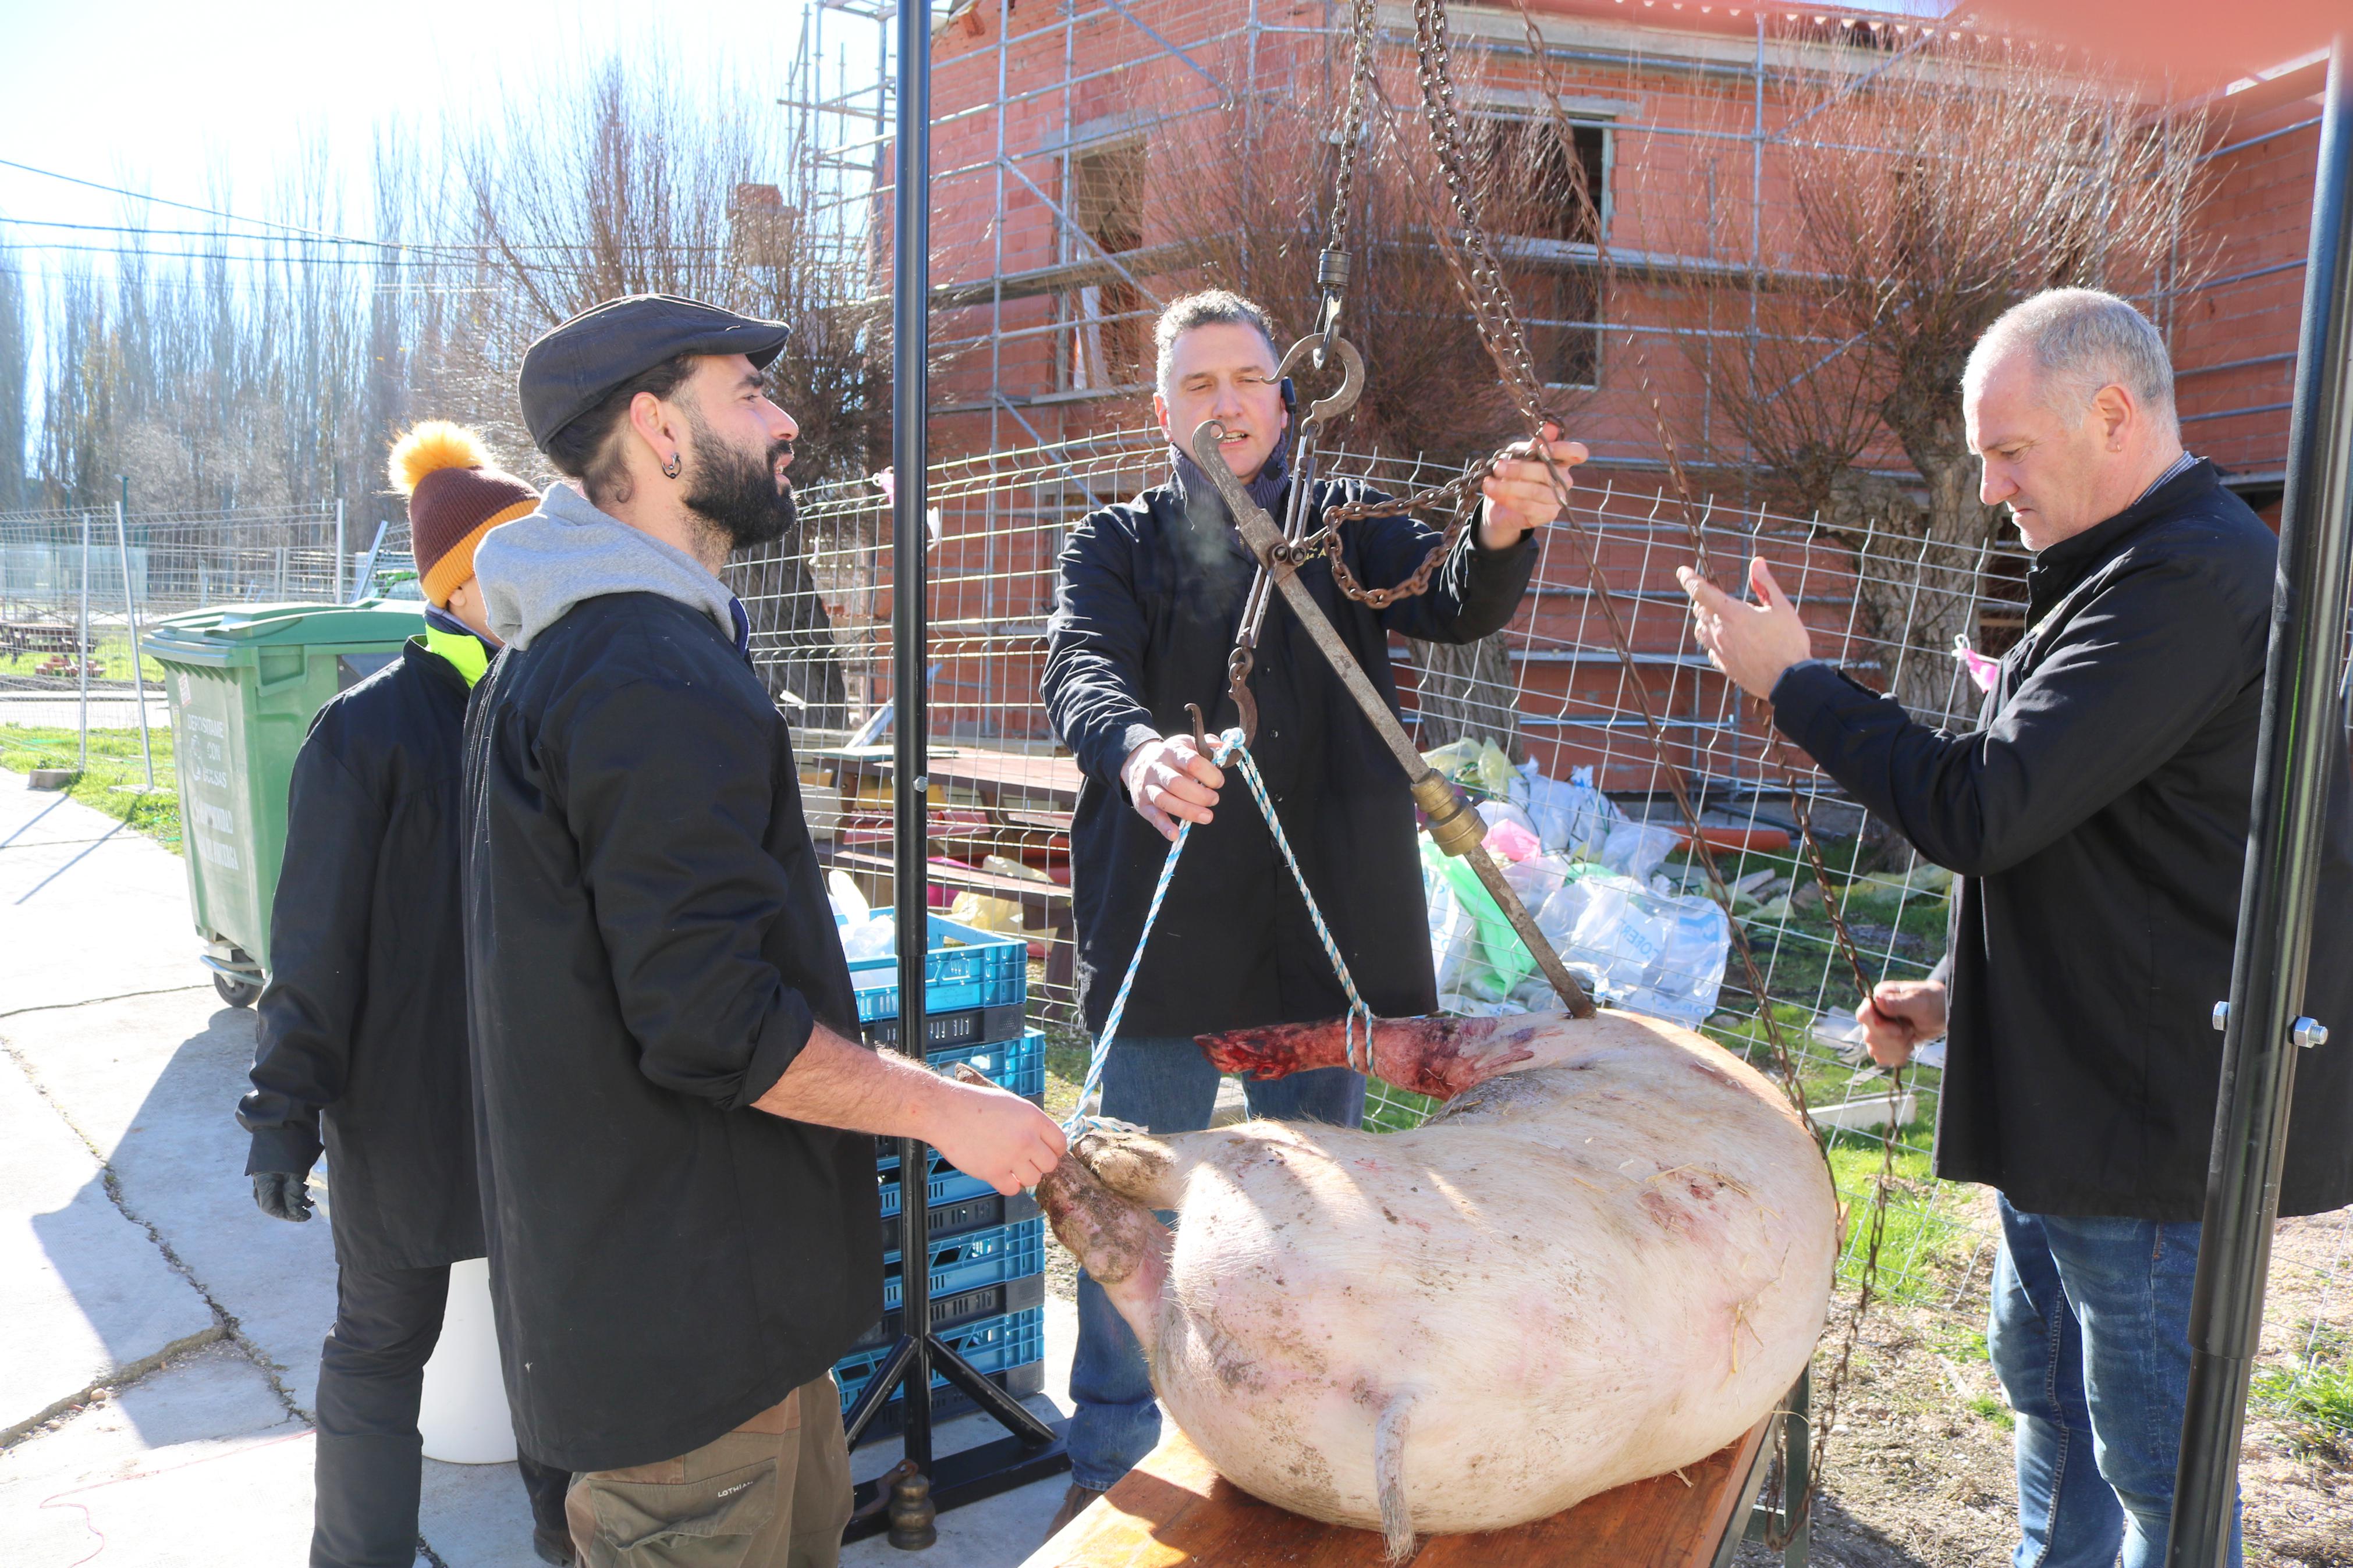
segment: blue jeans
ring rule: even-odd
[[[1159,1441],[1160,1418],[1143,1354],[1133,1332],[1092,1279],[1082,1270],[1077,1286],[1079,1334],[1070,1383],[1075,1409],[1067,1431],[1073,1482],[1105,1490],[1144,1458]],[[1113,1043],[1103,1073],[1102,1114],[1165,1134],[1205,1129],[1212,1113],[1220,1076],[1189,1037],[1123,1039]],[[1354,1128],[1362,1121],[1366,1088],[1364,1077],[1343,1067],[1310,1070],[1274,1079],[1241,1079],[1251,1115],[1270,1120],[1322,1121]]]
[[[2046,1215],[2021,1212],[2000,1197],[2001,1231],[1988,1329],[1989,1358],[2013,1407],[2021,1541],[2013,1557],[2017,1568],[2113,1568],[2121,1551],[2123,1568],[2161,1568],[2165,1556],[2191,1353],[2187,1331],[2201,1226],[2119,1218]],[[2235,1516],[2230,1562],[2237,1568],[2242,1556]]]

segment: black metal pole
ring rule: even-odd
[[[898,994],[898,1051],[923,1063],[929,1041],[925,992],[928,932],[927,589],[928,200],[931,6],[921,0],[898,0],[893,210],[893,668],[894,886]],[[981,1375],[931,1331],[928,1229],[928,1145],[902,1137],[900,1153],[900,1335],[848,1419],[853,1444],[898,1386],[903,1400],[903,1462],[886,1489],[870,1482],[856,1489],[861,1513],[845,1533],[853,1540],[887,1527],[892,1545],[916,1550],[935,1542],[935,1512],[1028,1483],[1068,1467],[1060,1434]],[[1014,1435],[937,1460],[933,1450],[932,1374],[934,1367]]]
[[[929,241],[928,236],[930,5],[923,0],[898,0],[894,189],[893,360],[893,744],[895,792],[894,875],[898,970],[899,1050],[923,1064],[926,1051],[925,961],[928,949],[928,856],[926,552]],[[900,1140],[902,1335],[913,1344],[902,1375],[904,1458],[926,1477],[933,1468],[928,1231],[928,1148],[921,1141]],[[894,1522],[892,1543],[914,1548],[931,1544],[932,1526],[928,1517]]]
[[[2348,564],[2353,564],[2353,396],[2348,396],[2348,355],[2353,355],[2353,235],[2348,235],[2348,202],[2353,202],[2353,49],[2341,33],[2333,44],[2322,125],[2257,764],[2231,995],[2218,1020],[2224,1031],[2221,1079],[2190,1326],[2193,1353],[2167,1556],[2168,1568],[2211,1568],[2225,1562],[2237,1495],[2237,1464],[2253,1361],[2257,1350],[2296,1053],[2327,1038],[2302,1012],[2331,759],[2348,744],[2338,694],[2348,626]],[[2318,1023],[2353,1031],[2353,1018]]]

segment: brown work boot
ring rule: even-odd
[[[1049,1526],[1045,1538],[1050,1542],[1090,1505],[1104,1495],[1104,1491],[1073,1483],[1070,1487],[1060,1506]]]

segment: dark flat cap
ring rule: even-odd
[[[543,450],[561,431],[625,382],[681,354],[746,355],[756,368],[765,369],[783,350],[790,331],[785,323],[745,317],[704,301],[668,295],[631,295],[606,300],[573,317],[539,338],[526,350],[519,376],[519,397],[524,423],[535,445]]]

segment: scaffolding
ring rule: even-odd
[[[1331,103],[1345,74],[1346,6],[1336,0],[940,0],[934,8],[934,417],[950,451],[1034,447],[1133,423],[1150,385],[1136,371],[1156,309],[1202,265],[1206,239],[1175,214],[1127,211],[1098,189],[1125,160],[1179,171],[1156,175],[1155,197],[1183,188],[1186,156],[1239,152],[1242,183],[1276,118]],[[1588,395],[1574,401],[1595,458],[1622,475],[1662,470],[1651,397],[1698,448],[1687,468],[1739,473],[1754,461],[1720,417],[1707,365],[1720,353],[1756,362],[1772,291],[1805,280],[1777,250],[1771,215],[1791,155],[1831,100],[1870,90],[1970,31],[1968,21],[1838,9],[1662,12],[1556,0],[1534,9],[1451,6],[1457,60],[1470,109],[1498,123],[1543,119],[1547,99],[1597,144],[1601,233],[1579,239],[1524,234],[1505,240],[1506,259],[1531,283],[1559,277],[1584,314],[1532,313],[1542,331],[1593,335],[1598,366]],[[2278,480],[2303,226],[2301,203],[2283,197],[2247,223],[2208,233],[2192,216],[2154,275],[2133,285],[2174,342],[2189,431],[2261,505]],[[872,244],[888,206],[892,7],[882,0],[820,0],[804,14],[802,47],[785,97],[812,160],[818,226],[863,247],[871,296],[881,297],[888,260]],[[2294,62],[2250,91],[2155,109],[2209,117],[2218,129],[2200,157],[2220,189],[2259,163],[2309,157],[2315,117],[2289,97],[2311,68]],[[1736,321],[1683,321],[1661,296],[1707,274],[1731,281]],[[1411,54],[1409,6],[1377,6],[1380,68],[1400,80]],[[1883,446],[1867,461],[1888,478],[1910,479],[1902,453]]]

